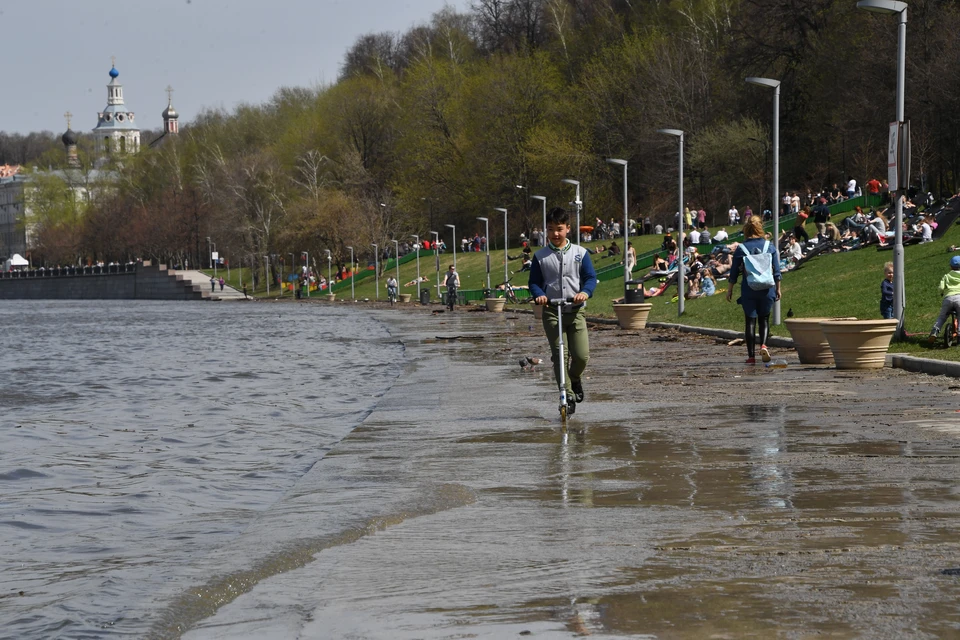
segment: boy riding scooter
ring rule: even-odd
[[[585,303],[592,295],[597,284],[596,273],[587,250],[570,242],[567,238],[570,229],[568,212],[561,208],[554,208],[547,215],[547,245],[534,254],[530,272],[529,289],[537,305],[553,305],[555,300],[571,300],[563,306],[560,316],[555,306],[548,306],[544,309],[542,323],[550,345],[555,376],[562,395],[566,397],[566,407],[561,407],[561,414],[574,414],[576,403],[584,401],[582,378],[589,356],[589,344],[585,313]],[[569,350],[569,366],[565,353],[561,356],[564,342]]]

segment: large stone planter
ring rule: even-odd
[[[801,364],[834,364],[834,356],[820,326],[821,322],[827,320],[853,320],[857,318],[836,318],[817,317],[813,318],[789,318],[784,321],[791,335]]]
[[[617,316],[618,322],[621,329],[630,330],[645,329],[649,313],[653,305],[649,303],[635,303],[633,304],[613,304],[613,308]]]
[[[485,298],[485,302],[487,310],[493,312],[503,312],[505,307],[506,302],[506,298]]]
[[[332,294],[326,294],[326,300],[330,302],[334,302],[336,298],[336,294],[330,293]]]
[[[411,302],[412,296],[412,294],[404,293],[400,293],[399,296],[399,301],[402,303],[407,303]]]
[[[535,304],[533,306],[533,314],[535,319],[541,320],[543,316],[544,306]]]
[[[837,369],[878,369],[884,366],[886,353],[898,323],[897,319],[878,319],[876,320],[826,320],[820,322],[821,329],[830,346]]]

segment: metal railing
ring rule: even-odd
[[[79,276],[102,275],[136,272],[137,264],[132,263],[98,266],[74,266],[17,270],[7,271],[0,273],[0,279],[44,278],[49,277]]]

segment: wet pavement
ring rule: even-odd
[[[280,568],[232,591],[217,584],[216,605],[189,615],[186,605],[171,612],[191,629],[186,638],[350,638],[787,637],[960,637],[960,544],[955,532],[960,514],[960,419],[957,380],[896,371],[848,372],[799,365],[793,351],[777,351],[789,364],[785,370],[743,365],[744,350],[701,337],[664,330],[624,332],[610,326],[593,327],[585,402],[562,429],[549,363],[524,371],[517,362],[524,356],[549,356],[545,340],[531,315],[410,311],[373,311],[405,345],[405,371],[368,418],[319,463],[288,503],[324,504],[315,539],[275,561]],[[211,596],[193,589],[183,601]]]

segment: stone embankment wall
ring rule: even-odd
[[[209,298],[200,285],[193,285],[182,277],[168,271],[165,265],[154,266],[148,261],[138,265],[135,272],[17,278],[0,278],[0,299],[113,299],[172,300],[200,300]]]

